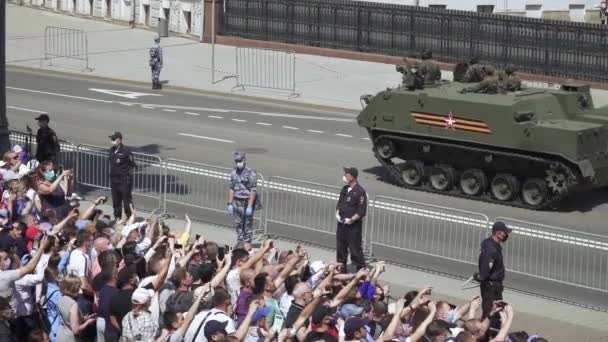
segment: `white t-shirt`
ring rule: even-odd
[[[233,306],[236,306],[237,301],[241,286],[240,277],[240,272],[238,268],[236,268],[229,271],[226,277],[226,283],[228,291],[231,296],[231,301]]]
[[[280,300],[280,309],[285,317],[287,317],[287,314],[291,306],[294,299],[294,297],[286,292],[284,292]]]
[[[76,249],[71,252],[66,269],[68,274],[74,274],[80,277],[87,277],[89,274],[91,263],[88,255],[84,254],[80,249]]]
[[[226,329],[225,329],[228,335],[232,334],[236,332],[236,325],[233,319],[229,317],[226,313],[220,310],[214,308],[209,311],[203,311],[196,315],[193,320],[188,329],[185,335],[184,342],[206,342],[208,341],[204,333],[204,329],[207,322],[212,321],[217,321],[221,323],[228,322]],[[196,341],[194,339],[196,334]]]
[[[12,270],[0,271],[0,297],[9,298],[12,294],[12,290],[14,282],[20,278],[20,269],[15,269],[17,270]]]
[[[35,272],[36,275],[40,275],[43,279],[44,277],[44,272],[48,265],[49,260],[51,255],[51,253],[47,253],[49,254],[43,254],[38,264],[36,265]],[[37,285],[36,286],[36,301],[40,301],[40,299],[42,291],[42,285],[41,283]]]

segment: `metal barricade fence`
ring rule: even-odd
[[[232,169],[228,168],[174,159],[166,159],[165,169],[164,208],[166,209],[168,204],[175,204],[212,211],[218,213],[225,213],[228,193],[230,186],[230,174]],[[257,191],[264,207],[267,203],[264,194],[264,178],[261,173],[257,173]],[[263,231],[263,222],[262,220],[263,210],[254,211],[254,230],[258,233]]]
[[[247,86],[252,87],[291,91],[290,96],[296,96],[296,77],[295,71],[296,63],[295,54],[293,51],[240,47],[236,47],[236,79],[237,83],[235,88],[239,87],[243,89]]]
[[[83,61],[86,69],[89,69],[88,42],[87,35],[84,30],[47,26],[44,33],[44,38],[45,42],[44,47],[44,60],[49,61],[49,65],[52,65],[53,59],[62,58],[73,59]]]
[[[499,217],[495,221],[502,221],[513,230],[505,247],[505,264],[508,271],[519,273],[557,282],[601,291],[608,292],[608,237],[560,228],[503,217]]]
[[[341,188],[335,186],[327,185],[281,177],[271,177],[266,187],[266,210],[265,214],[266,228],[266,233],[271,236],[279,236],[297,240],[305,241],[326,247],[335,248],[336,244],[336,237],[337,221],[335,217],[335,210]],[[363,238],[364,252],[368,254],[367,232],[368,219],[364,219]]]
[[[479,246],[481,241],[488,236],[489,228],[489,220],[487,216],[477,213],[464,211],[410,201],[380,196],[376,196],[370,209],[373,210],[370,237],[372,253],[375,257],[403,264],[405,259],[416,264],[417,257],[424,256],[438,257],[442,262],[437,263],[438,268],[448,267],[446,260],[454,261],[458,264],[476,265],[479,254]],[[444,272],[443,268],[434,270]]]
[[[65,169],[74,169],[76,166],[76,145],[71,142],[63,140],[59,140],[60,146],[60,151],[57,157],[57,166],[61,166]],[[29,159],[35,159],[35,154],[37,150],[36,136],[33,134],[11,130],[9,136],[9,140],[12,148],[15,145],[20,145],[22,149],[27,150],[27,144],[30,144],[31,154]]]
[[[98,146],[81,144],[77,146],[77,158],[76,177],[78,184],[95,188],[104,189],[110,189],[110,165],[108,152],[108,148]],[[164,164],[161,158],[158,156],[134,152],[134,159],[137,166],[133,176],[132,192],[136,195],[153,199],[158,202],[157,208],[161,208],[162,206],[164,171]]]

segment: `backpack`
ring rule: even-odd
[[[40,324],[39,325],[44,332],[48,334],[50,333],[52,326],[59,315],[55,318],[53,322],[50,322],[49,320],[46,306],[47,304],[55,293],[59,292],[59,290],[54,290],[41,304],[40,301],[36,302],[35,307],[36,312],[38,320]]]

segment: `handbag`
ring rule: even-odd
[[[54,294],[60,290],[54,290],[42,303],[38,302],[35,304],[35,308],[38,321],[39,321],[39,325],[46,334],[50,333],[51,328],[57,318],[56,316],[53,322],[49,322],[47,309],[45,307],[48,303]]]

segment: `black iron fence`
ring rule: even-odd
[[[246,38],[328,48],[342,49],[398,56],[416,57],[424,49],[432,50],[435,59],[448,62],[458,62],[478,55],[483,61],[499,65],[513,63],[522,71],[537,74],[602,82],[608,81],[608,42],[606,26],[591,24],[548,20],[411,6],[342,0],[224,0],[222,11],[221,34]]]

